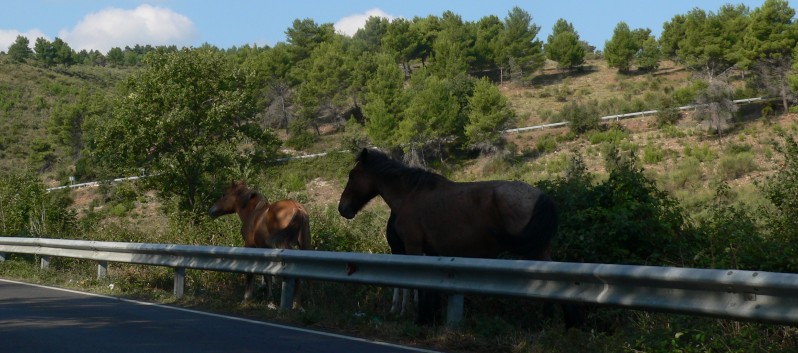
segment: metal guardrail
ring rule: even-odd
[[[175,295],[182,295],[185,269],[194,269],[275,275],[286,277],[384,286],[441,290],[450,294],[447,322],[455,326],[462,316],[462,294],[484,294],[594,304],[636,309],[676,312],[697,315],[785,324],[798,324],[798,274],[728,270],[533,261],[352,253],[160,244],[103,242],[53,239],[0,237],[0,252],[42,255],[42,266],[46,266],[50,256],[68,257],[100,261],[97,274],[103,276],[108,262],[128,263],[175,267]],[[293,281],[284,282],[284,292],[290,294],[294,290],[285,286]],[[290,299],[283,298],[282,308],[290,307]]]
[[[647,110],[649,111],[634,112],[600,117],[599,119],[603,121],[612,120],[617,120],[641,116],[652,115],[658,113],[658,110]],[[540,129],[558,127],[566,126],[570,122],[560,122],[556,123],[509,129],[501,131],[503,133],[511,133],[536,130]],[[752,98],[734,100],[733,103],[738,104],[742,104],[765,100],[767,97],[756,97]],[[681,110],[693,109],[702,106],[700,105],[688,105],[675,108]]]

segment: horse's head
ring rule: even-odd
[[[240,181],[238,182],[234,182],[226,189],[224,193],[211,207],[208,212],[211,218],[215,218],[224,215],[233,213],[237,211],[237,206],[240,201],[241,196],[248,193],[249,189],[244,181]]]
[[[369,171],[368,164],[369,154],[374,153],[364,148],[357,157],[355,166],[349,173],[347,184],[341,196],[338,207],[340,215],[348,219],[353,219],[362,207],[378,194],[374,178],[374,174]]]

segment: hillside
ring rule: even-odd
[[[0,56],[0,168],[16,171],[30,169],[44,171],[68,173],[57,168],[67,168],[73,161],[74,157],[64,146],[57,143],[51,135],[59,132],[52,125],[54,114],[66,112],[80,100],[100,99],[112,91],[113,87],[130,73],[129,69],[121,69],[93,66],[72,66],[68,68],[43,68],[29,64],[14,63],[5,56]],[[83,120],[83,115],[75,117]]]
[[[714,351],[716,347],[755,352],[794,349],[796,332],[791,328],[620,310],[597,310],[590,313],[592,331],[563,331],[557,320],[538,321],[542,311],[538,303],[492,298],[469,298],[466,322],[462,330],[454,331],[438,328],[424,333],[408,318],[387,314],[391,292],[385,288],[361,287],[324,283],[313,284],[305,312],[285,315],[267,309],[265,301],[241,305],[242,278],[226,273],[189,272],[187,296],[179,301],[170,298],[171,274],[167,269],[151,269],[138,266],[113,266],[109,272],[111,283],[93,280],[97,268],[66,262],[55,264],[66,272],[42,281],[69,287],[76,286],[113,295],[133,297],[342,332],[453,351],[546,352],[593,351],[597,352],[636,351]],[[651,116],[605,123],[600,130],[576,136],[566,127],[505,135],[513,153],[506,158],[454,155],[428,159],[427,166],[455,180],[515,179],[535,183],[563,176],[571,157],[579,154],[597,184],[607,177],[605,158],[612,145],[625,154],[634,154],[645,173],[659,188],[676,197],[690,216],[700,220],[719,180],[731,186],[734,202],[755,210],[766,201],[755,184],[774,172],[783,162],[773,146],[781,132],[795,136],[798,131],[798,114],[783,114],[770,119],[761,119],[762,105],[743,106],[731,130],[721,138],[702,129],[687,111],[674,127],[657,128]],[[101,97],[131,71],[106,68],[75,67],[62,71],[1,62],[0,85],[9,89],[1,117],[3,140],[16,143],[1,146],[3,168],[28,168],[37,151],[35,141],[48,142],[56,162],[40,175],[51,184],[62,182],[74,170],[66,146],[53,143],[51,120],[59,109],[82,102],[81,90]],[[95,240],[241,246],[238,218],[188,220],[140,183],[122,182],[115,185],[69,190],[69,208],[78,214],[72,237]],[[314,247],[320,250],[372,252],[388,252],[383,232],[389,214],[386,205],[377,198],[351,222],[339,216],[336,206],[353,159],[347,152],[274,164],[265,174],[253,176],[248,182],[271,199],[294,198],[305,204],[310,213]],[[554,122],[561,107],[573,102],[595,102],[610,114],[646,109],[669,94],[689,84],[689,74],[670,62],[648,74],[620,75],[601,61],[591,61],[584,71],[567,74],[549,66],[526,86],[508,85],[500,87],[519,117],[517,127]],[[326,126],[317,143],[295,154],[341,151],[343,133]],[[747,232],[729,240],[735,247],[723,248],[725,239],[716,243],[729,254],[755,243]],[[15,267],[0,268],[4,275],[19,276]],[[364,320],[350,314],[355,309],[371,319]],[[758,341],[764,342],[756,350],[748,343]]]

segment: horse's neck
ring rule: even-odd
[[[251,219],[252,216],[257,214],[268,208],[269,204],[267,200],[264,196],[258,194],[256,197],[250,197],[247,202],[244,202],[237,212],[241,221],[245,222]]]
[[[436,174],[431,174],[420,177],[412,176],[416,179],[408,180],[406,176],[399,175],[386,178],[377,186],[378,193],[393,211],[400,208],[408,195],[417,192],[423,192],[424,189],[430,187],[433,182],[436,187],[446,185],[453,182],[444,177]]]

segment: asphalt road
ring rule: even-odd
[[[31,352],[112,352],[116,353],[137,352],[201,353],[208,352],[342,352],[348,353],[365,352],[432,352],[427,350],[404,347],[334,334],[245,319],[85,293],[0,279],[0,352],[26,353]]]

